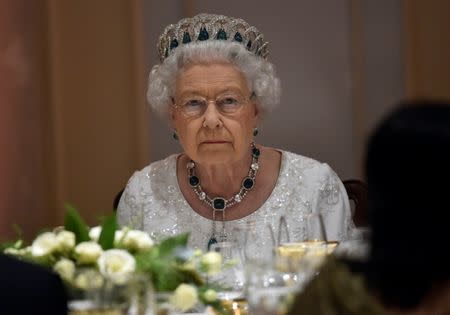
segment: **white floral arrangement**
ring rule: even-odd
[[[3,246],[6,254],[51,268],[69,285],[80,290],[87,290],[101,286],[105,279],[119,285],[125,284],[132,275],[138,273],[148,274],[156,292],[171,292],[170,301],[174,308],[183,312],[190,310],[200,302],[220,310],[220,304],[217,299],[216,288],[206,283],[205,277],[220,272],[222,264],[222,256],[214,252],[204,253],[198,250],[192,250],[187,247],[188,234],[184,234],[169,238],[156,245],[147,233],[125,227],[118,230],[115,216],[107,217],[101,226],[88,228],[74,208],[68,205],[65,220],[65,226],[57,228],[52,231],[39,234],[28,246],[21,240]],[[80,270],[89,270],[85,273],[76,271]]]

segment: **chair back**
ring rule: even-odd
[[[113,202],[113,211],[116,212],[122,195],[124,191],[124,189],[120,190],[115,196]]]
[[[353,215],[353,220],[356,226],[356,227],[367,226],[368,222],[367,212],[368,200],[368,189],[366,184],[360,180],[353,179],[343,180],[343,182],[349,198],[355,204]]]

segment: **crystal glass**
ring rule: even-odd
[[[169,292],[156,292],[155,295],[155,311],[152,313],[155,315],[171,315],[175,313],[175,311],[173,307],[170,302],[171,293]]]
[[[280,262],[280,258],[277,258],[269,265],[255,267],[252,272],[247,274],[247,297],[249,308],[249,313],[258,315],[261,314],[267,315],[271,314],[282,315],[287,313],[294,300],[295,296],[300,289],[300,280],[297,273],[286,270],[279,269]]]
[[[220,253],[223,259],[222,267],[220,272],[208,277],[208,280],[211,284],[219,286],[218,299],[220,300],[224,313],[229,314],[247,314],[247,303],[245,295],[245,272],[243,254],[242,248],[238,242],[220,242],[211,245],[210,250]]]
[[[335,252],[334,252],[336,256],[343,257],[347,259],[363,261],[367,259],[369,254],[370,244],[370,229],[366,227],[361,227],[359,228],[354,228],[349,234],[347,239],[339,243],[337,247]]]
[[[263,219],[258,221],[252,222],[247,224],[243,233],[243,245],[244,261],[246,266],[265,265],[272,264],[274,257],[274,250],[276,243],[273,227]]]
[[[300,238],[291,242],[281,243],[276,250],[277,257],[282,258],[283,259],[279,259],[278,267],[282,270],[295,272],[301,276],[305,283],[318,272],[321,265],[324,261],[327,255],[331,254],[334,250],[338,243],[334,241],[330,242],[327,241],[325,225],[321,214],[317,213],[310,213],[304,217],[304,229]]]
[[[149,276],[142,274],[132,274],[125,281],[118,283],[101,275],[96,269],[90,268],[79,268],[75,274],[73,284],[68,286],[69,303],[68,303],[69,315],[130,315],[128,314],[145,315],[150,314],[153,304],[153,292]]]

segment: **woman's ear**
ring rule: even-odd
[[[254,119],[256,123],[260,121],[261,119],[261,111],[258,104],[255,102],[254,104],[253,102],[254,107],[253,111],[254,109],[253,115],[254,113]]]
[[[258,121],[260,120],[260,110],[258,105],[256,104],[255,103],[254,114],[255,116]]]
[[[250,99],[253,105],[254,115],[254,117],[257,123],[260,119],[260,115],[261,111],[259,107],[259,105],[257,101],[255,93],[253,92],[250,97]]]

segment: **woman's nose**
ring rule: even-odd
[[[214,102],[210,101],[212,102],[208,102],[208,104],[204,114],[204,121],[203,126],[208,128],[213,129],[220,127],[222,125],[220,114],[216,107]]]

